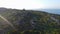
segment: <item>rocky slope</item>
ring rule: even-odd
[[[6,9],[6,8],[5,9],[2,9],[0,8],[1,10],[0,10],[0,15],[4,17],[4,19],[0,17],[0,32],[1,34],[7,34],[10,33],[13,34],[14,33],[20,34],[20,32],[23,32],[24,33],[24,32],[28,32],[31,33],[31,32],[35,32],[36,33],[36,32],[39,32],[40,33],[41,32],[41,34],[48,33],[50,32],[50,34],[53,34],[53,32],[59,33],[60,32],[60,15],[57,15],[57,14],[50,14],[51,13],[43,12],[43,11],[36,11],[36,10],[17,10],[17,9]],[[6,22],[8,21],[9,23]],[[11,26],[11,24],[13,25]],[[4,25],[4,26],[1,26]],[[2,33],[5,32],[5,33]],[[28,33],[25,33],[28,34]],[[12,27],[12,26],[14,26]],[[15,31],[13,32],[13,31]],[[23,31],[25,31],[23,32]],[[35,32],[35,31],[37,31]],[[2,32],[1,31],[2,31]]]

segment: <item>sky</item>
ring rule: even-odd
[[[60,0],[0,0],[0,7],[3,7],[16,9],[24,9],[22,8],[29,9],[40,9],[38,8],[42,9],[40,8],[46,9],[44,8],[55,9],[60,9]]]

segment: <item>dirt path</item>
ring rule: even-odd
[[[2,18],[5,22],[6,20],[6,23],[12,27],[12,28],[16,30],[14,26],[12,25],[14,24],[12,24],[5,18],[1,15],[0,14],[0,18]]]

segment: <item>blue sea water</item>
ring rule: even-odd
[[[40,10],[50,13],[55,14],[59,14],[60,16],[60,9],[40,9]]]

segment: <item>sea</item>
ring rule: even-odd
[[[54,14],[59,14],[60,16],[60,9],[40,9],[40,11],[42,11]]]

